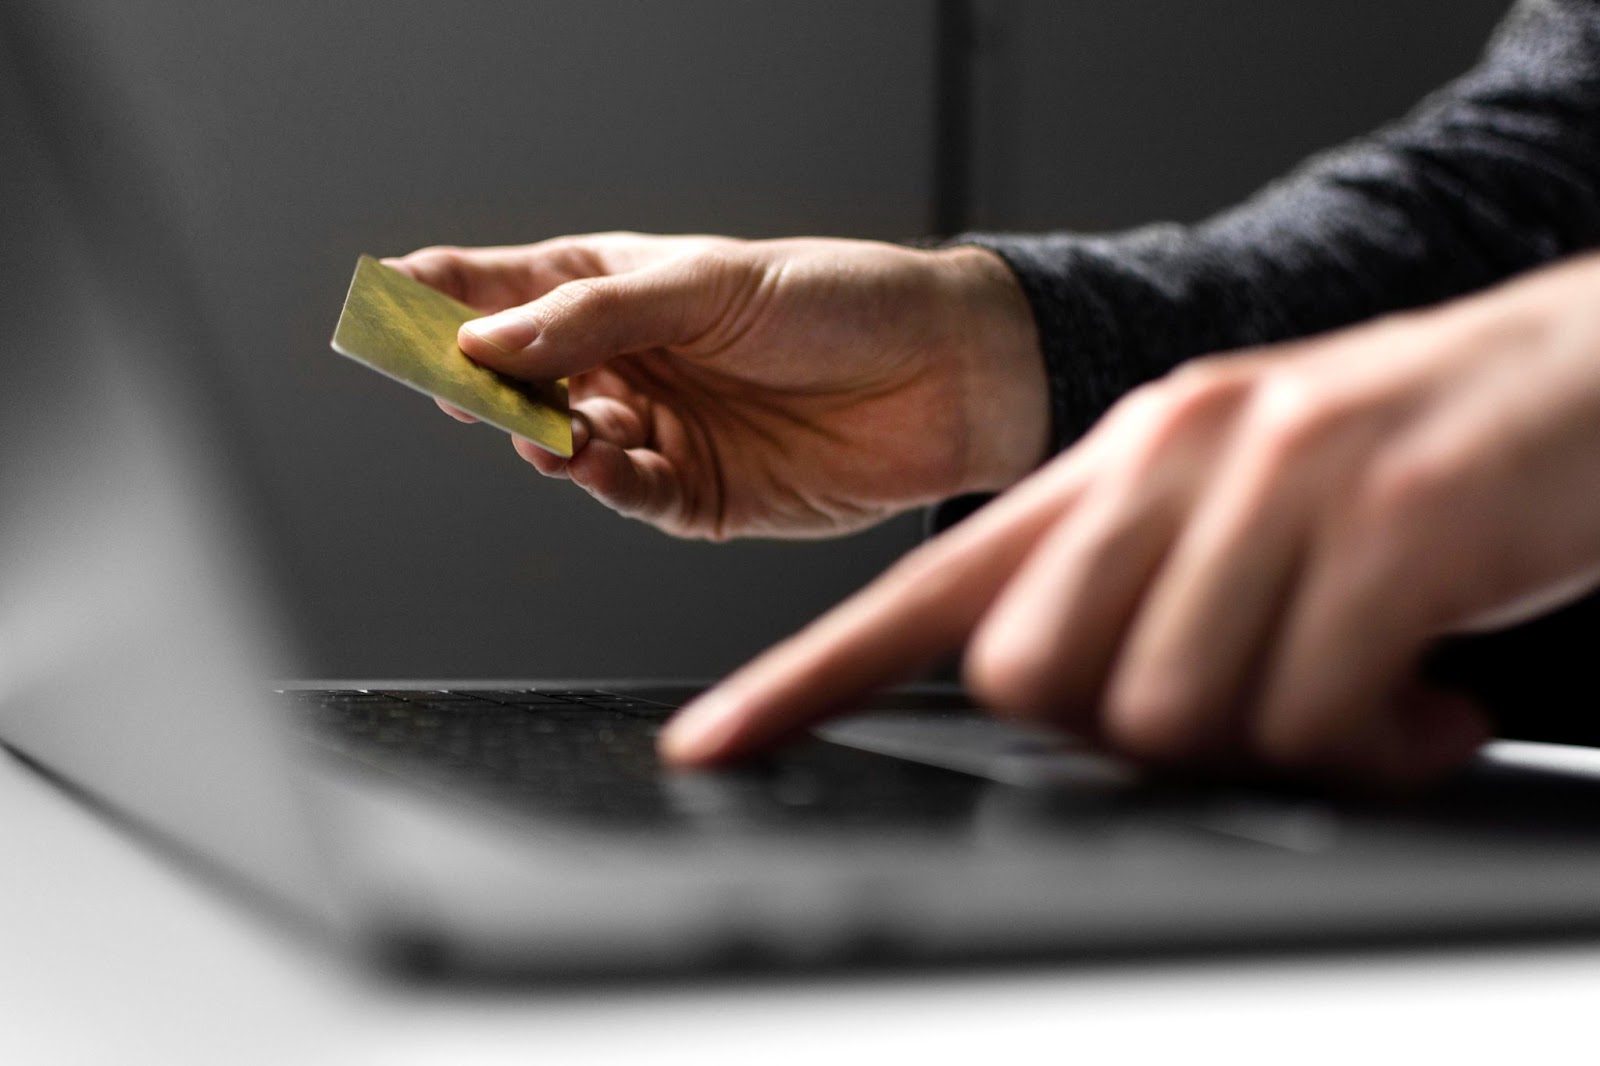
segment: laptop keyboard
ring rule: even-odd
[[[475,690],[289,690],[282,694],[295,708],[303,732],[320,747],[373,768],[423,783],[434,789],[521,812],[625,830],[697,827],[722,831],[782,826],[786,829],[894,826],[898,830],[947,828],[968,819],[980,787],[967,775],[808,739],[767,758],[726,770],[685,772],[666,769],[655,756],[655,738],[672,705],[600,690]]]

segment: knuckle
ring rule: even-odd
[[[1172,447],[1193,430],[1210,422],[1237,404],[1247,388],[1243,378],[1222,359],[1196,360],[1163,378],[1132,390],[1114,409],[1108,421],[1109,432],[1125,434],[1138,442],[1134,452],[1148,456]]]
[[[1438,449],[1427,450],[1406,449],[1393,452],[1370,464],[1357,488],[1357,502],[1362,512],[1386,519],[1386,524],[1391,526],[1400,522],[1426,521],[1441,516],[1461,495],[1473,468],[1465,456],[1454,450]]]
[[[719,273],[743,261],[744,257],[736,248],[719,243],[693,245],[684,255],[685,260],[697,271],[714,274]]]
[[[472,303],[472,279],[464,249],[453,245],[436,245],[420,249],[404,257],[402,261],[408,265],[419,280],[459,300]]]
[[[1215,359],[1198,359],[1183,365],[1164,377],[1139,387],[1130,394],[1130,399],[1152,416],[1181,417],[1207,408],[1217,402],[1232,398],[1239,390],[1238,376],[1224,361]]]
[[[589,253],[593,237],[587,236],[563,235],[542,240],[531,246],[528,250],[532,254],[549,261],[560,263],[586,258]]]
[[[545,302],[546,306],[552,313],[550,317],[557,319],[574,319],[586,321],[604,317],[616,309],[616,296],[614,288],[603,279],[584,278],[564,283],[551,291]]]
[[[595,232],[565,239],[576,245],[580,244],[585,245],[596,243],[613,244],[629,243],[652,238],[648,235],[637,231],[621,229],[608,230]]]
[[[1348,588],[1379,597],[1402,582],[1412,591],[1405,599],[1414,609],[1446,616],[1457,607],[1458,594],[1467,587],[1460,572],[1463,548],[1470,548],[1480,535],[1474,532],[1470,502],[1463,497],[1463,485],[1472,472],[1456,458],[1441,453],[1392,455],[1372,464],[1357,481],[1333,542],[1343,559]]]
[[[1272,376],[1256,385],[1250,400],[1247,427],[1253,447],[1270,458],[1285,462],[1297,459],[1323,446],[1341,427],[1345,414],[1343,407],[1321,384],[1303,375],[1283,373]]]
[[[538,242],[533,247],[541,252],[559,254],[588,255],[596,248],[625,242],[637,239],[639,235],[620,231],[601,231],[572,234],[564,234],[547,238]]]
[[[1171,385],[1164,379],[1160,381],[1143,384],[1128,392],[1112,407],[1103,421],[1101,432],[1114,432],[1131,426],[1142,426],[1158,418],[1165,409]]]
[[[1242,372],[1242,364],[1236,359],[1218,356],[1210,356],[1187,360],[1171,371],[1162,381],[1169,387],[1189,391],[1201,395],[1219,392],[1230,393],[1240,387],[1247,375]]]
[[[760,268],[740,249],[718,245],[697,248],[687,253],[678,263],[679,277],[688,290],[704,294],[712,294],[717,303],[724,307],[727,327],[731,330],[755,304],[764,282],[770,280],[768,273]]]

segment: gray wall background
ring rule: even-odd
[[[201,314],[246,400],[226,416],[265,460],[271,497],[310,637],[308,673],[323,675],[719,674],[867,580],[917,538],[914,516],[835,544],[683,544],[609,514],[566,483],[541,480],[493,430],[450,423],[427,402],[333,355],[326,346],[357,253],[399,253],[427,243],[507,243],[594,229],[907,237],[924,232],[930,214],[934,19],[930,0],[674,0],[388,0],[384,3],[58,0],[69,5],[162,157],[182,238],[202,278]],[[1155,219],[1193,219],[1237,199],[1306,154],[1399,114],[1428,89],[1470,65],[1505,0],[981,0],[975,221],[984,227],[1107,229]]]
[[[1002,228],[1112,230],[1158,219],[1192,221],[1231,204],[1308,156],[1401,116],[1424,95],[1472,65],[1511,0],[980,0],[981,48],[978,137],[977,223]]]

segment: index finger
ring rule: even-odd
[[[705,765],[753,753],[819,720],[852,708],[876,689],[920,672],[946,653],[959,648],[1040,535],[1080,494],[1079,464],[1052,465],[949,532],[910,553],[876,581],[787,640],[770,649],[683,709],[659,736],[661,757],[677,765]]]
[[[493,313],[537,299],[565,282],[612,272],[614,255],[603,238],[559,237],[529,245],[477,247],[434,246],[417,250],[403,256],[381,260],[385,264],[483,313]]]
[[[524,302],[561,283],[541,276],[549,273],[538,268],[526,247],[464,248],[437,246],[420,249],[402,256],[381,259],[383,264],[477,310],[490,313]]]
[[[426,247],[398,257],[383,258],[382,263],[488,315],[538,299],[560,285],[573,280],[633,270],[707,242],[707,237],[658,237],[618,232],[556,237],[526,245],[470,247],[443,245]]]

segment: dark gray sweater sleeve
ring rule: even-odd
[[[1067,447],[1125,392],[1194,356],[1307,335],[1475,291],[1545,262],[1600,244],[1600,0],[1522,0],[1502,25],[1479,66],[1422,103],[1411,117],[1315,160],[1234,210],[1194,227],[1157,226],[1114,237],[974,234],[959,239],[998,251],[1017,274],[1034,312],[1047,365],[1055,448]],[[1591,665],[1600,642],[1600,592],[1551,615],[1500,633],[1443,641],[1432,650],[1425,672],[1472,693],[1492,712],[1502,735],[1600,744],[1600,676]],[[969,496],[934,509],[932,528],[948,526],[979,503]]]
[[[1024,286],[1038,324],[1050,381],[1054,442],[1058,449],[1071,443],[1122,394],[1193,356],[1301,336],[1474,291],[1541,263],[1600,243],[1600,0],[1522,0],[1503,24],[1479,66],[1422,103],[1408,119],[1311,162],[1241,206],[1194,227],[1156,226],[1119,236],[971,234],[960,240],[993,248],[1008,262]]]

